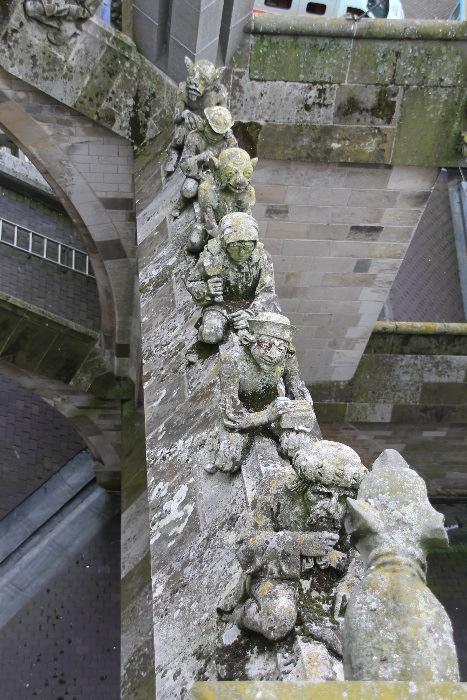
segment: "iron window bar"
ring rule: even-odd
[[[81,250],[60,242],[2,218],[0,218],[0,242],[15,248],[35,257],[41,258],[64,268],[89,277],[94,277],[89,256]]]

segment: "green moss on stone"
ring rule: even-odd
[[[467,81],[467,57],[464,45],[459,42],[419,41],[405,41],[400,43],[397,55],[397,62],[395,74],[395,84],[403,85],[443,87],[456,86],[463,86]]]
[[[373,126],[340,125],[328,126],[304,124],[280,124],[268,123],[263,125],[258,141],[258,156],[262,158],[282,160],[305,160],[336,163],[340,162],[359,163],[388,163],[390,158],[394,133],[393,128],[384,128]]]
[[[335,40],[327,38],[317,37],[310,38],[306,37],[276,36],[267,35],[263,36],[255,36],[252,43],[250,62],[250,78],[257,80],[312,82],[340,83],[345,82],[352,42],[348,39]]]
[[[461,116],[463,100],[463,91],[455,88],[432,88],[428,90],[424,88],[410,87],[405,89],[402,104],[401,114],[397,130],[396,141],[393,158],[393,164],[404,165],[432,166],[441,164],[454,166],[463,162],[462,154],[458,148],[461,126]]]
[[[121,607],[122,611],[126,610],[137,597],[146,589],[151,590],[151,572],[150,555],[149,550],[132,570],[130,570],[121,582]],[[148,538],[148,549],[149,547],[149,536]]]
[[[355,41],[353,45],[347,82],[351,84],[389,84],[393,82],[399,46],[398,42],[382,41]]]

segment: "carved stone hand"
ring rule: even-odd
[[[248,315],[245,311],[241,310],[235,312],[230,315],[230,318],[233,324],[235,330],[240,331],[238,330],[248,329]]]

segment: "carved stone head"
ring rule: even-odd
[[[195,102],[205,94],[208,90],[213,88],[219,83],[222,76],[223,68],[216,69],[213,63],[207,60],[200,60],[195,63],[185,56],[185,63],[187,70],[186,88],[188,97],[191,101]]]
[[[361,481],[367,472],[358,455],[352,448],[341,443],[324,440],[319,440],[310,445],[307,449],[300,450],[295,457],[294,464],[301,480],[306,487],[305,496],[309,513],[309,527],[314,530],[328,530],[339,533],[343,525],[347,506],[347,497],[356,494]]]
[[[231,260],[236,263],[248,260],[251,256],[255,248],[258,241],[258,225],[255,219],[251,215],[241,212],[234,212],[223,217],[220,222],[219,227],[219,239],[222,246]]]
[[[234,194],[239,194],[245,191],[250,186],[253,172],[259,159],[255,158],[251,159],[248,153],[244,149],[234,147],[225,149],[221,152],[218,158],[212,158],[210,164],[215,172],[221,188],[229,191]]]
[[[253,334],[253,341],[250,347],[250,351],[254,360],[260,367],[266,371],[270,371],[277,367],[282,369],[292,338],[292,327],[288,318],[280,314],[269,312],[262,312],[249,320],[249,327]]]
[[[407,463],[397,451],[389,449],[384,451],[374,463],[371,471],[367,473],[360,486],[356,500],[348,498],[348,514],[346,520],[346,528],[365,561],[381,552],[416,559],[424,566],[426,554],[432,546],[446,546],[448,541],[444,526],[444,516],[435,510],[429,502],[425,482]]]

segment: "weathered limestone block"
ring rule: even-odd
[[[286,684],[279,682],[264,682],[196,683],[192,693],[193,700],[236,700],[240,697],[244,700],[256,700],[259,696],[264,700],[438,700],[465,700],[467,696],[467,684],[463,683],[397,682],[358,682],[354,681],[336,682],[291,682]]]
[[[444,609],[426,585],[426,557],[430,547],[448,545],[443,516],[429,504],[425,483],[395,450],[385,450],[374,463],[372,471],[363,479],[356,500],[348,498],[348,515],[345,523],[366,565],[363,580],[350,597],[344,621],[344,670],[346,678],[357,680],[431,681],[459,681],[459,673],[451,623]]]

